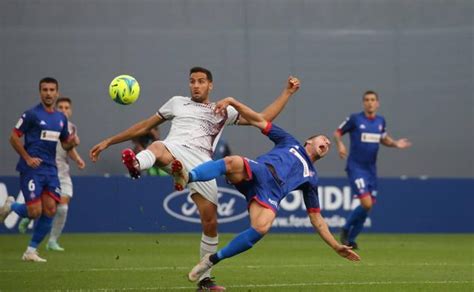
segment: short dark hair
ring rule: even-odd
[[[329,139],[326,135],[322,134],[316,134],[306,139],[304,145],[303,144],[304,148],[307,144],[307,143],[306,141],[311,140],[319,136],[323,136]]]
[[[46,78],[42,78],[39,83],[39,90],[41,90],[41,84],[46,83],[51,83],[55,84],[57,89],[59,89],[59,85],[58,81],[54,78],[50,77],[44,77]]]
[[[213,82],[213,77],[211,71],[205,68],[196,66],[190,69],[190,75],[194,73],[201,72],[201,73],[205,73],[207,78],[210,82]]]
[[[365,98],[365,96],[371,94],[375,95],[377,100],[379,100],[378,94],[374,91],[372,90],[368,90],[363,94],[363,98]]]
[[[57,105],[62,102],[67,102],[71,105],[72,104],[72,100],[68,97],[61,97],[57,98],[55,105],[56,104]]]

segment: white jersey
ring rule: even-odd
[[[224,126],[237,123],[239,115],[235,108],[228,106],[225,115],[214,114],[215,103],[204,104],[192,101],[190,97],[174,96],[159,109],[156,113],[166,120],[171,120],[171,128],[164,142],[178,144],[191,149],[196,149],[204,153],[210,157],[212,155],[218,140],[223,130]]]
[[[67,151],[63,149],[61,143],[57,143],[56,154],[56,163],[58,171],[58,175],[59,179],[66,178],[70,176],[69,172],[70,168],[68,159],[68,155]],[[73,122],[68,121],[68,130],[70,134],[77,134],[76,126],[72,123]]]

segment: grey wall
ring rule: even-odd
[[[382,149],[379,162],[380,176],[413,176],[474,177],[473,162],[473,2],[469,0],[463,1],[368,0],[364,1],[320,0],[310,1],[238,0],[100,1],[56,0],[0,1],[0,175],[13,174],[17,156],[8,143],[8,137],[20,114],[38,102],[37,81],[46,75],[59,78],[62,93],[74,99],[74,122],[78,125],[82,142],[78,151],[85,157],[89,148],[101,140],[154,113],[171,95],[188,95],[187,76],[190,66],[200,65],[210,68],[215,76],[214,99],[234,95],[259,111],[280,93],[288,74],[296,74],[302,81],[302,87],[276,122],[302,139],[316,132],[330,134],[348,114],[361,110],[361,93],[367,89],[378,90],[381,100],[381,112],[387,119],[390,133],[396,137],[407,136],[414,142],[413,148],[405,151]],[[228,128],[224,134],[235,152],[254,157],[272,146],[254,128]],[[133,106],[121,106],[113,103],[107,95],[108,84],[113,77],[122,73],[131,74],[139,80],[142,90],[141,98]],[[83,174],[124,173],[119,156],[126,143],[109,149],[96,164],[89,163],[88,168]],[[343,176],[344,164],[334,151],[318,165],[323,176]]]

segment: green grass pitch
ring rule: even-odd
[[[423,234],[419,235],[395,234],[363,234],[359,240],[362,263],[353,263],[341,258],[322,242],[319,237],[312,234],[270,234],[249,251],[232,259],[225,260],[215,267],[213,274],[221,285],[225,285],[228,291],[419,291],[474,291],[474,235]],[[43,291],[47,290],[68,291],[193,291],[196,287],[185,279],[185,275],[196,262],[200,238],[199,234],[129,234],[64,234],[60,242],[66,249],[64,253],[47,252],[42,245],[39,254],[47,259],[48,263],[25,263],[20,259],[30,237],[26,235],[0,235],[0,291]],[[225,233],[221,238],[221,247],[233,237]]]

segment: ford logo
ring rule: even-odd
[[[227,223],[239,220],[247,216],[247,203],[244,196],[234,189],[219,187],[218,190],[218,200],[219,204],[217,208],[218,214],[218,223]],[[183,221],[200,224],[201,223],[197,207],[191,198],[189,190],[184,190],[182,191],[176,191],[166,196],[163,203],[163,207],[167,213],[176,218]]]

